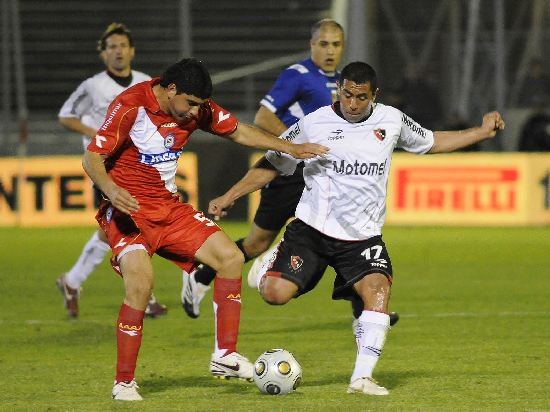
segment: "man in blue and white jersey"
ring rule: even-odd
[[[295,213],[296,219],[287,226],[281,242],[259,270],[256,283],[264,300],[270,304],[281,305],[313,289],[318,283],[328,266],[333,267],[336,274],[332,297],[336,299],[352,299],[359,296],[365,305],[355,328],[357,351],[355,366],[347,391],[375,395],[388,395],[389,391],[372,378],[374,368],[381,354],[390,322],[388,306],[393,275],[391,260],[383,240],[381,231],[385,220],[387,187],[392,153],[396,147],[417,154],[450,152],[495,136],[497,131],[504,128],[504,122],[498,112],[485,113],[481,126],[459,131],[432,131],[424,128],[399,110],[390,106],[374,103],[378,90],[376,73],[372,67],[362,61],[349,64],[343,69],[338,86],[339,100],[306,116],[282,134],[282,138],[298,143],[308,142],[323,144],[331,149],[326,156],[306,160],[304,169],[305,187]],[[299,161],[286,155],[270,151],[237,183],[222,196],[210,202],[209,213],[219,217],[224,216],[237,199],[262,187],[280,173],[290,176],[295,170]]]

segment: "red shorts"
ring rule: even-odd
[[[172,261],[181,268],[190,273],[196,265],[194,259],[195,253],[212,234],[221,230],[219,226],[189,205],[174,198],[174,200],[161,200],[145,205],[141,203],[139,211],[131,216],[124,214],[113,207],[109,201],[103,201],[95,218],[106,235],[113,254],[111,261],[113,268],[120,274],[118,263],[120,255],[136,249],[145,249],[150,256],[156,254]]]

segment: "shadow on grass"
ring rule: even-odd
[[[320,322],[313,322],[309,320],[301,322],[299,321],[293,321],[292,324],[287,324],[283,326],[283,322],[275,318],[271,319],[267,318],[264,323],[256,325],[252,331],[247,328],[240,328],[239,337],[254,336],[268,335],[288,333],[301,333],[305,331],[311,331],[318,332],[321,330],[325,331],[334,330],[341,330],[348,327],[351,332],[351,322],[342,321]],[[213,336],[211,330],[203,332],[196,332],[194,331],[190,332],[190,338],[205,338]],[[281,325],[276,324],[274,325],[275,322]]]
[[[254,383],[243,381],[236,379],[227,380],[214,379],[213,377],[195,376],[181,376],[177,377],[157,376],[146,377],[140,378],[140,384],[144,389],[144,393],[160,393],[174,389],[181,388],[196,388],[202,390],[209,388],[217,389],[217,393],[237,394],[248,395],[257,391],[257,389]]]

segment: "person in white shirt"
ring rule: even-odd
[[[388,390],[376,382],[371,375],[381,354],[389,325],[388,306],[393,275],[391,261],[381,235],[385,217],[386,188],[393,149],[400,148],[417,154],[449,152],[494,136],[505,126],[499,112],[486,113],[479,127],[457,131],[431,131],[422,127],[398,109],[375,102],[378,91],[376,72],[365,62],[352,62],[342,70],[338,87],[339,100],[330,106],[325,106],[306,116],[282,134],[281,138],[298,143],[309,142],[322,144],[331,148],[327,156],[306,160],[304,170],[305,188],[296,210],[296,219],[288,225],[277,248],[258,272],[256,283],[263,299],[270,304],[281,305],[313,289],[321,278],[328,265],[336,271],[332,299],[349,299],[356,294],[363,300],[364,309],[356,326],[357,358],[347,391],[375,395],[388,395]],[[210,202],[209,212],[218,218],[226,215],[227,211],[238,198],[262,187],[279,174],[292,174],[298,161],[287,155],[270,151],[238,182],[223,195]]]
[[[123,23],[111,23],[106,29],[98,41],[97,50],[107,69],[83,81],[69,97],[62,106],[58,115],[59,121],[65,128],[82,135],[84,151],[103,122],[109,105],[116,96],[131,86],[150,79],[150,75],[131,69],[131,63],[135,55],[135,50],[131,33]],[[63,296],[68,316],[73,318],[78,316],[78,305],[79,293],[81,286],[110,250],[104,233],[98,229],[87,242],[73,267],[57,279],[56,284]],[[147,316],[154,317],[166,314],[167,307],[159,303],[152,295],[146,311]],[[101,196],[100,192],[94,188],[96,203],[100,202]]]

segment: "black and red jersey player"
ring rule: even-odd
[[[189,204],[180,202],[175,183],[177,161],[192,132],[198,128],[248,146],[285,152],[297,158],[307,158],[327,153],[325,147],[311,144],[297,145],[277,138],[248,125],[239,123],[234,116],[211,100],[212,86],[209,73],[200,60],[184,59],[168,68],[162,76],[129,88],[111,103],[104,122],[87,148],[83,162],[84,169],[105,195],[96,217],[106,234],[113,253],[112,266],[124,278],[125,297],[117,318],[117,362],[115,383],[112,394],[115,400],[141,400],[134,377],[142,335],[144,311],[155,280],[150,257],[155,253],[173,262],[184,270],[190,271],[197,260],[216,269],[217,275],[214,286],[215,345],[210,364],[211,372],[215,377],[252,379],[252,364],[236,351],[241,303],[241,278],[243,255],[232,241],[218,226]]]

